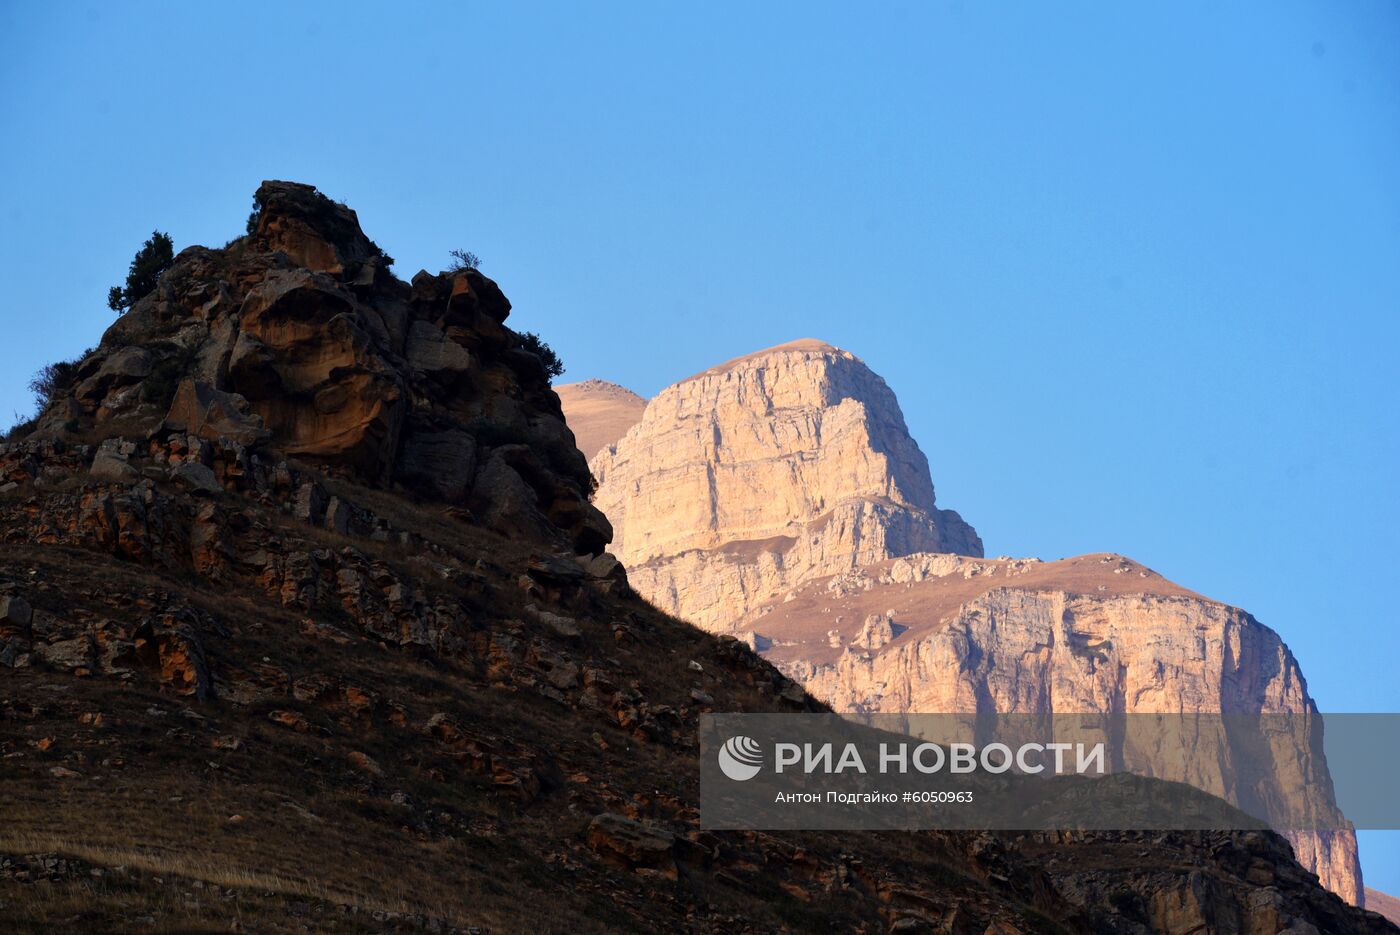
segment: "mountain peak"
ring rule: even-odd
[[[579,553],[600,553],[612,535],[607,521],[587,500],[592,483],[585,458],[576,450],[540,359],[523,348],[520,336],[504,325],[512,306],[494,282],[473,269],[415,275],[410,285],[392,275],[392,260],[364,234],[354,211],[300,182],[266,181],[258,188],[251,232],[218,250],[195,246],[181,251],[150,293],[141,297],[105,334],[100,346],[72,365],[73,381],[55,394],[35,429],[36,438],[83,439],[140,438],[139,447],[130,471],[159,470],[174,446],[231,444],[271,462],[297,458],[324,471],[389,489],[404,489],[472,512],[486,526],[531,540],[569,542]]]
[[[887,385],[859,359],[824,342],[806,339],[744,356],[666,388],[648,404],[639,421],[590,461],[599,485],[595,501],[616,526],[614,550],[627,566],[634,588],[663,608],[708,628],[724,629],[748,609],[807,576],[840,572],[909,552],[955,552],[980,556],[983,548],[974,530],[954,512],[938,509],[926,458],[909,434],[897,401]],[[586,417],[566,398],[567,415],[577,432]]]
[[[747,367],[774,356],[788,354],[817,355],[841,355],[853,359],[854,355],[822,340],[811,338],[802,338],[736,357],[677,382],[683,383],[709,376],[715,376]]]
[[[355,210],[328,197],[311,185],[288,181],[271,180],[262,182],[254,196],[257,221],[255,230],[251,232],[267,249],[284,251],[297,265],[310,269],[341,274],[349,264],[364,262],[383,253],[362,231]]]
[[[614,443],[641,418],[647,403],[641,396],[617,384],[597,379],[590,379],[581,382],[557,386],[556,390],[579,449],[585,457],[591,459],[602,449]]]

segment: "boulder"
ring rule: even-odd
[[[381,253],[361,230],[356,213],[345,205],[334,202],[322,195],[312,186],[293,182],[272,180],[263,182],[253,197],[259,208],[256,236],[268,249],[282,251],[296,264],[305,268],[339,275],[367,260],[378,257]]]
[[[253,445],[267,438],[269,434],[258,416],[248,412],[248,401],[239,394],[222,391],[206,383],[186,378],[180,384],[162,426],[165,431],[186,433],[210,440],[225,438],[245,446]]]
[[[224,491],[211,468],[197,462],[185,461],[174,468],[171,472],[171,478],[181,488],[198,495],[216,495]]]
[[[476,470],[476,440],[462,429],[426,430],[414,428],[407,434],[398,461],[398,476],[406,483],[426,488],[445,500],[453,502],[460,501],[471,488]]]
[[[32,618],[32,608],[22,596],[0,594],[0,636],[8,635],[14,632],[27,631],[31,624]]]
[[[139,472],[128,462],[127,458],[116,451],[104,448],[98,451],[89,470],[90,476],[97,481],[113,483],[132,483],[140,477]]]
[[[410,367],[417,373],[429,376],[446,376],[467,371],[471,365],[471,355],[464,347],[448,338],[438,327],[428,321],[416,320],[410,326],[405,354]]]
[[[625,869],[635,870],[644,869],[658,871],[668,878],[676,879],[677,867],[674,855],[676,839],[674,834],[657,825],[634,820],[613,812],[597,815],[590,823],[587,832],[587,845],[604,860]]]
[[[108,355],[102,362],[96,373],[85,379],[74,389],[73,394],[76,399],[93,404],[101,403],[112,389],[137,383],[149,375],[154,367],[154,356],[145,348],[133,345],[117,349]]]
[[[498,449],[477,474],[471,492],[469,504],[474,514],[489,528],[507,535],[539,541],[557,537],[556,529],[539,509],[537,496],[534,490],[506,460],[507,456]]]

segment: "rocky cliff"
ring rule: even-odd
[[[649,402],[641,418],[616,443],[600,450],[591,463],[599,485],[595,502],[620,530],[613,547],[638,591],[663,609],[708,628],[718,628],[801,581],[916,551],[941,551],[981,555],[981,541],[955,512],[937,509],[926,458],[910,437],[892,391],[855,356],[823,343],[806,339],[740,358],[675,384]]]
[[[144,452],[158,470],[177,465],[202,448],[221,443],[234,470],[248,472],[247,451],[270,438],[284,455],[380,487],[397,487],[474,510],[487,525],[503,532],[565,540],[580,553],[599,554],[612,536],[607,521],[587,500],[592,481],[537,357],[522,349],[518,336],[504,325],[511,306],[494,282],[474,270],[434,275],[421,271],[409,285],[389,273],[390,260],[361,230],[353,211],[298,183],[266,182],[256,191],[257,227],[222,250],[193,247],[181,252],[154,292],[139,301],[108,330],[99,347],[77,363],[71,391],[43,414],[31,440],[145,431],[151,440]],[[130,480],[141,474],[120,449],[109,444],[101,451],[93,474],[103,480]],[[186,448],[162,454],[178,438]]]
[[[517,349],[496,287],[473,273],[395,279],[349,210],[300,185],[265,183],[255,232],[219,250],[191,248],[60,388],[32,435],[0,445],[0,876],[0,914],[7,930],[42,932],[243,930],[261,932],[927,931],[981,934],[1396,932],[1317,886],[1275,834],[714,834],[699,827],[697,721],[703,711],[812,711],[821,705],[737,640],[718,638],[659,613],[635,596],[606,552],[607,526],[583,503],[588,481],[537,360]]]
[[[1298,665],[1277,635],[1245,614],[1189,591],[1120,556],[1094,555],[1052,563],[981,559],[981,541],[959,517],[936,509],[926,460],[910,437],[890,388],[852,355],[819,342],[799,341],[735,360],[669,387],[649,403],[640,421],[591,461],[600,485],[595,501],[615,524],[615,548],[637,590],[657,606],[717,632],[736,634],[837,711],[859,713],[960,712],[1304,712],[1314,710]],[[1363,898],[1354,834],[1293,835],[1299,858],[1336,892],[1359,904]],[[1227,776],[1195,777],[1207,791],[1224,792]],[[587,424],[589,414],[565,406],[571,424]]]
[[[612,445],[640,420],[647,403],[642,397],[619,385],[600,380],[591,379],[582,382],[562,385],[555,388],[575,436],[578,449],[590,460],[602,448]]]
[[[1230,712],[1311,714],[1316,711],[1297,661],[1278,635],[1244,612],[1185,590],[1129,559],[1105,553],[1046,563],[1035,560],[978,560],[952,555],[916,554],[801,585],[773,603],[755,609],[737,624],[744,638],[835,710],[862,713],[1128,713]],[[1230,739],[1222,734],[1181,758],[1140,757],[1126,750],[1125,766],[1231,798],[1242,779],[1232,773]],[[1291,833],[1299,861],[1316,872],[1325,885],[1356,904],[1362,901],[1362,881],[1354,832]],[[1332,804],[1330,779],[1305,750],[1293,750],[1275,763],[1276,771],[1247,785],[1282,802],[1299,786],[1317,787],[1327,806]]]

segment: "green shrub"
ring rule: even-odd
[[[137,301],[154,290],[161,276],[173,263],[173,241],[167,233],[155,231],[137,252],[131,263],[124,287],[114,286],[109,290],[108,303],[111,310],[121,313],[128,309]]]
[[[255,194],[253,201],[253,209],[249,215],[246,224],[246,232],[249,236],[256,232],[260,218],[262,207]]]
[[[141,395],[144,402],[163,408],[169,407],[181,382],[193,369],[198,358],[200,346],[186,347],[176,345],[173,352],[163,357],[157,362],[143,382],[141,388]]]
[[[31,433],[37,425],[38,416],[27,418],[21,417],[17,411],[14,415],[14,423],[0,437],[0,441],[7,442],[19,441]]]
[[[565,370],[563,362],[547,343],[542,340],[535,332],[522,332],[520,336],[520,345],[521,349],[538,357],[543,365],[549,382],[563,374]]]
[[[33,392],[37,407],[41,412],[56,397],[70,389],[74,382],[79,364],[92,351],[87,351],[76,359],[51,363],[40,369],[29,382],[29,389]]]

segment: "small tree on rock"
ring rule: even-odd
[[[72,387],[79,365],[91,350],[75,359],[48,364],[35,373],[29,384],[29,388],[34,395],[36,404],[41,413],[52,400]]]
[[[522,349],[538,357],[542,363],[547,376],[551,383],[553,379],[562,375],[565,369],[563,362],[547,343],[542,340],[535,332],[523,332],[520,336]]]
[[[480,270],[480,259],[474,252],[458,249],[450,251],[452,261],[448,268],[448,272],[460,272],[466,270]]]
[[[119,313],[126,311],[138,300],[154,290],[161,276],[173,263],[173,241],[167,233],[155,231],[137,252],[131,263],[124,287],[114,285],[109,291],[108,304],[111,309]]]

